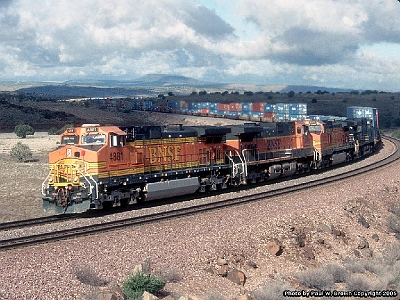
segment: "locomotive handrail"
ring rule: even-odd
[[[86,167],[85,168],[85,174],[74,164],[71,166],[75,167],[75,168],[80,175],[89,183],[91,194],[92,194],[94,188],[91,182],[86,178],[89,177],[94,183],[95,188],[96,186],[96,198],[94,199],[98,199],[98,192],[99,194],[98,188],[98,184],[94,178],[87,172]]]
[[[46,196],[45,189],[46,191],[46,183],[52,172],[54,168],[54,166],[51,166],[50,170],[47,176],[43,182],[42,185],[42,195],[45,196]]]

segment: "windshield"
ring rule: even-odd
[[[105,144],[106,136],[103,134],[96,134],[92,135],[82,135],[82,144]]]
[[[65,136],[62,136],[61,140],[61,144],[77,144],[78,142],[78,136],[74,135],[69,135]]]
[[[321,125],[310,125],[309,127],[309,131],[312,133],[320,133],[322,130]]]

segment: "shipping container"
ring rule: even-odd
[[[185,101],[180,101],[180,106],[179,104],[180,109],[188,109],[188,103]]]
[[[217,106],[217,110],[220,111],[229,111],[229,104],[218,103]]]
[[[291,114],[307,114],[307,104],[303,103],[291,103],[293,104],[289,104],[289,109]]]
[[[229,106],[229,111],[234,112],[238,112],[242,111],[242,103],[230,103]]]
[[[252,103],[248,102],[244,103],[242,103],[241,110],[241,111],[246,112],[248,113],[252,111]]]
[[[265,118],[272,119],[276,118],[276,113],[274,112],[264,112],[263,117]]]
[[[274,104],[265,104],[264,107],[264,112],[276,112],[276,105]]]
[[[264,112],[264,108],[265,104],[266,103],[254,102],[252,104],[252,111],[255,112]]]
[[[279,114],[286,114],[290,112],[290,108],[289,104],[283,103],[277,103],[276,106],[276,112]]]
[[[201,108],[201,114],[204,115],[208,115],[210,112],[209,108]]]
[[[276,113],[276,119],[281,121],[284,120],[289,120],[289,114],[287,113]]]

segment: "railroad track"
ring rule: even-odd
[[[387,138],[395,144],[396,150],[389,156],[378,162],[343,173],[326,178],[311,181],[292,186],[244,196],[219,201],[160,213],[156,213],[138,217],[133,217],[126,219],[113,221],[57,231],[29,236],[14,238],[0,241],[0,250],[5,250],[61,240],[100,233],[128,227],[133,225],[137,226],[186,216],[244,204],[257,201],[264,201],[268,198],[271,198],[316,187],[360,175],[386,166],[394,162],[400,158],[400,154],[398,150],[400,146],[400,141]],[[41,218],[45,223],[47,219]]]

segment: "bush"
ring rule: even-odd
[[[16,126],[14,132],[18,137],[22,138],[26,138],[27,135],[32,135],[36,132],[35,131],[30,125],[22,124],[21,124]]]
[[[20,142],[19,142],[11,149],[10,154],[11,158],[16,161],[20,162],[24,162],[32,160],[32,152],[29,147],[29,146]]]
[[[366,276],[361,275],[357,274],[352,274],[346,279],[346,283],[348,290],[359,290],[366,291],[374,289],[373,285],[367,280]]]
[[[334,279],[332,274],[326,272],[324,268],[315,268],[313,269],[308,269],[299,273],[297,276],[298,280],[305,286],[308,288],[316,289],[321,290],[326,290],[331,289],[334,285],[335,284]]]
[[[328,264],[322,267],[325,272],[332,275],[333,279],[335,283],[340,283],[345,281],[347,272],[345,267],[344,269],[344,267],[334,263],[330,263],[332,264]]]
[[[396,238],[400,240],[400,218],[392,215],[388,217],[387,222],[388,227],[390,230],[390,231],[394,233]]]
[[[176,269],[162,269],[164,270],[160,270],[157,272],[154,273],[165,282],[171,282],[175,283],[180,281],[182,278],[178,270]]]
[[[293,290],[293,288],[289,285],[283,282],[276,280],[272,280],[267,282],[266,282],[257,290],[253,293],[254,298],[257,300],[273,299],[276,300],[283,300],[289,298],[286,296],[282,293],[286,290]],[[290,299],[295,300],[301,299],[297,297],[290,297]]]
[[[83,283],[92,286],[104,286],[108,284],[108,281],[99,277],[95,272],[88,267],[86,266],[80,266],[75,268],[75,274],[78,280]]]
[[[137,273],[130,275],[127,280],[123,283],[122,288],[123,291],[129,299],[139,299],[145,291],[153,294],[157,292],[163,288],[165,284],[163,280],[153,275],[148,275],[141,272],[137,272]]]

